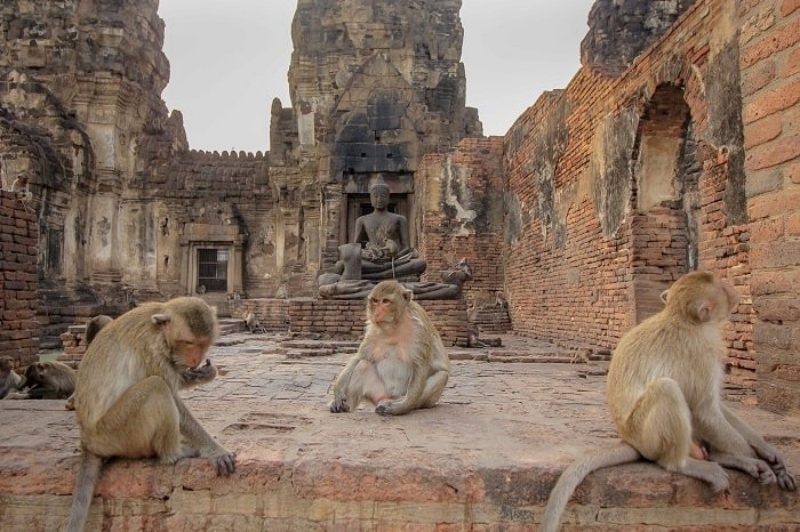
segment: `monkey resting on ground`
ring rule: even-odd
[[[45,361],[31,364],[27,368],[18,387],[22,392],[9,394],[5,399],[64,399],[68,397],[74,392],[76,379],[75,371],[69,366],[59,361]]]
[[[213,379],[217,370],[206,360],[206,365],[201,365],[217,334],[218,327],[215,310],[199,298],[179,297],[164,303],[148,303],[132,309],[105,326],[90,345],[81,363],[77,384],[75,405],[81,434],[82,460],[77,477],[68,531],[78,532],[83,529],[103,460],[109,457],[141,458],[155,455],[164,463],[171,464],[182,458],[197,455],[208,458],[215,466],[217,475],[229,475],[235,471],[235,454],[224,449],[196,420],[177,394],[179,389]]]
[[[738,303],[739,295],[732,286],[705,272],[694,272],[681,277],[666,293],[665,308],[624,335],[613,354],[608,373],[607,392],[610,410],[623,442],[616,447],[589,453],[566,468],[551,492],[539,531],[546,532],[557,530],[562,512],[575,489],[589,473],[600,468],[638,461],[642,457],[655,462],[667,471],[678,472],[708,482],[716,493],[729,487],[728,475],[721,466],[739,469],[765,484],[777,482],[781,489],[796,490],[796,480],[787,467],[781,454],[723,404],[720,393],[724,373],[720,358],[725,351],[720,327]]]
[[[376,406],[375,412],[382,415],[401,415],[416,409],[434,407],[445,387],[450,373],[450,362],[439,334],[422,307],[412,299],[413,293],[395,281],[384,281],[374,286],[367,299],[367,325],[365,335],[356,354],[336,379],[333,390],[334,398],[330,405],[331,412],[353,412],[364,398]]]
[[[11,392],[21,388],[22,377],[20,376],[14,371],[15,365],[14,359],[8,356],[0,357],[0,399],[4,398]]]

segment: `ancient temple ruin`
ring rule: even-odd
[[[749,400],[780,411],[800,404],[794,300],[798,297],[796,138],[796,10],[792,2],[704,0],[648,3],[597,1],[589,16],[589,30],[580,51],[583,65],[567,87],[540,95],[504,136],[484,137],[477,110],[465,106],[466,77],[462,57],[461,0],[385,2],[299,0],[292,28],[294,48],[288,74],[291,102],[272,101],[269,152],[206,152],[190,150],[179,111],[169,114],[160,96],[169,79],[169,63],[162,50],[164,28],[156,2],[30,2],[18,0],[0,7],[0,174],[3,192],[3,299],[0,349],[29,363],[40,348],[57,348],[65,328],[99,312],[118,313],[139,301],[198,294],[230,316],[253,309],[276,329],[305,330],[309,315],[334,314],[339,329],[358,335],[359,307],[320,308],[318,278],[337,263],[340,245],[351,241],[355,220],[369,209],[369,184],[379,178],[392,189],[392,210],[408,218],[410,240],[429,264],[421,281],[431,282],[465,258],[475,271],[458,304],[438,314],[450,317],[451,342],[463,341],[466,316],[489,331],[493,321],[517,333],[607,353],[625,330],[659,308],[657,294],[681,273],[702,267],[729,277],[745,296],[729,333],[729,380]]]

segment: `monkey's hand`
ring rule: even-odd
[[[215,379],[217,375],[217,368],[211,364],[210,360],[206,358],[206,363],[196,368],[187,369],[181,376],[182,380],[181,388],[186,388],[209,382]]]
[[[767,462],[758,458],[731,453],[719,452],[713,452],[709,455],[709,459],[723,466],[740,470],[746,473],[757,480],[762,484],[768,484],[775,483],[777,479],[775,474]]]
[[[777,479],[777,482],[780,488],[789,491],[795,491],[797,487],[796,478],[789,470],[780,452],[777,449],[765,443],[763,445],[757,444],[751,446],[757,455],[765,461],[774,473]]]
[[[208,457],[214,465],[217,476],[229,476],[236,470],[236,454],[223,449]]]

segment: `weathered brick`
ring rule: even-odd
[[[750,124],[745,129],[745,149],[747,150],[755,146],[761,145],[776,138],[781,134],[782,128],[782,121],[781,116],[777,114],[773,114]]]
[[[798,32],[796,24],[787,24],[769,32],[762,38],[747,44],[743,48],[741,54],[741,63],[745,68],[749,67],[762,60],[768,58],[779,51],[787,49],[791,47],[800,40],[800,32]]]
[[[750,101],[745,103],[743,110],[743,118],[746,125],[768,116],[796,105],[800,100],[800,79],[786,84],[763,93],[750,99]]]
[[[785,136],[779,139],[751,149],[746,153],[746,163],[748,168],[755,170],[772,167],[780,164],[800,157],[800,133],[792,136]]]
[[[785,17],[790,15],[800,7],[800,0],[783,0],[781,4],[780,10],[780,14]]]

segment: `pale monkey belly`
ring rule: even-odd
[[[403,397],[407,392],[408,386],[411,375],[411,369],[406,361],[404,352],[395,345],[381,345],[375,352],[372,358],[379,383],[375,383],[380,390],[374,390],[370,395],[374,402],[378,402],[385,399]]]

